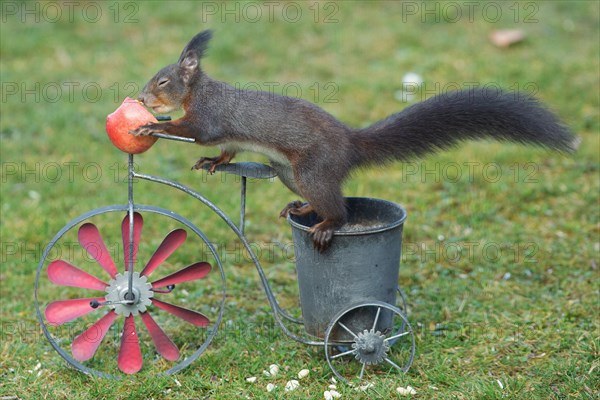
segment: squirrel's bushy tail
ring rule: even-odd
[[[384,163],[394,160],[408,160],[451,147],[462,141],[489,138],[497,140],[536,145],[564,152],[571,152],[575,150],[576,143],[575,136],[562,124],[558,118],[535,99],[518,93],[501,93],[481,89],[476,90],[452,92],[436,96],[407,108],[366,128],[353,131],[352,140],[357,151],[357,164],[361,166]]]

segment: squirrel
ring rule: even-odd
[[[554,114],[533,97],[477,89],[458,91],[437,95],[407,108],[365,128],[358,129],[350,128],[322,109],[308,101],[267,92],[242,90],[211,78],[202,70],[200,63],[213,32],[208,30],[199,33],[185,46],[177,63],[164,67],[146,84],[138,98],[145,106],[164,114],[183,108],[185,116],[172,121],[145,125],[129,132],[134,135],[166,134],[193,138],[200,145],[221,147],[219,157],[201,157],[191,169],[198,169],[206,165],[212,174],[217,165],[229,163],[238,152],[249,151],[265,155],[283,183],[292,191],[306,200],[307,204],[297,201],[288,204],[279,214],[284,218],[289,214],[304,215],[314,211],[321,220],[309,229],[315,248],[322,252],[330,246],[335,230],[343,226],[348,218],[341,186],[353,169],[375,165],[382,165],[395,160],[406,161],[440,150],[448,149],[465,140],[489,138],[539,146],[567,153],[576,150],[575,136]]]

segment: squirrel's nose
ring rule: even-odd
[[[143,93],[142,93],[138,96],[137,100],[145,104],[145,98]]]

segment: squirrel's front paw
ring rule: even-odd
[[[129,131],[129,133],[135,136],[148,136],[154,133],[157,133],[161,132],[160,128],[157,128],[155,124],[148,124],[143,126],[139,127],[134,130]]]

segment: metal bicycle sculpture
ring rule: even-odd
[[[187,219],[168,209],[134,203],[134,183],[141,180],[166,186],[192,196],[219,217],[236,235],[255,266],[276,323],[287,336],[305,345],[324,346],[327,363],[336,377],[345,382],[365,379],[366,371],[372,369],[375,375],[395,370],[406,372],[411,366],[415,351],[414,334],[404,311],[406,307],[404,296],[398,288],[401,307],[374,299],[362,299],[332,311],[334,315],[322,335],[294,333],[287,325],[303,324],[302,320],[291,316],[280,307],[257,257],[244,233],[246,188],[246,178],[272,178],[277,176],[269,166],[256,163],[238,163],[219,166],[216,170],[241,176],[240,224],[236,225],[222,210],[198,192],[169,179],[139,173],[134,170],[134,156],[130,154],[128,162],[128,203],[123,205],[113,205],[92,210],[70,221],[49,242],[38,265],[35,282],[35,306],[42,329],[50,344],[71,366],[85,373],[108,378],[120,378],[117,368],[127,375],[139,372],[145,361],[161,373],[173,374],[194,362],[208,347],[216,335],[224,315],[226,292],[225,272],[219,254],[204,232]],[[164,238],[139,271],[133,271],[140,260],[144,217],[151,220],[162,219],[161,225],[175,226]],[[214,262],[193,259],[182,269],[180,260],[170,262],[180,249],[185,248],[188,234],[194,239],[191,245],[194,254],[199,243]],[[123,249],[123,265],[119,266],[103,238],[114,224],[121,227],[119,244]],[[68,237],[76,237],[75,245],[81,252],[70,252],[64,258],[62,241],[68,241]],[[358,326],[349,322],[357,312],[370,320]],[[162,138],[190,142],[194,139],[155,134]],[[343,288],[347,278],[330,283]],[[183,334],[183,338],[172,340],[173,333]],[[151,274],[162,271],[164,276],[156,278]],[[136,320],[141,320],[145,330],[136,325]],[[210,300],[212,305],[204,305],[202,299]],[[216,287],[207,289],[210,280]],[[117,321],[122,321],[122,328],[116,327]],[[170,298],[180,304],[164,301]],[[98,351],[103,342],[106,348]],[[103,273],[104,279],[94,273]]]

